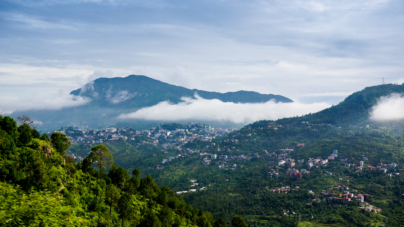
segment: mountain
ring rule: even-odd
[[[13,117],[24,115],[28,116],[32,119],[44,123],[38,127],[41,130],[50,130],[70,125],[96,127],[106,127],[118,123],[121,125],[130,123],[130,127],[140,128],[163,123],[163,122],[144,121],[140,120],[134,121],[118,122],[117,117],[121,114],[133,112],[143,107],[149,107],[164,101],[168,101],[172,103],[180,103],[182,97],[188,97],[193,98],[197,95],[205,99],[217,99],[224,102],[243,103],[261,103],[273,100],[276,102],[292,102],[292,100],[280,95],[265,94],[249,91],[242,91],[222,93],[190,89],[165,83],[145,76],[131,75],[124,78],[100,78],[93,81],[78,89],[71,92],[72,95],[89,98],[91,101],[83,106],[64,108],[60,110],[36,110],[16,112],[11,115]],[[221,124],[235,125],[227,123],[220,123]],[[216,122],[208,122],[211,124]]]
[[[177,86],[166,83],[144,76],[131,75],[125,78],[100,78],[90,83],[79,89],[73,91],[69,94],[87,97],[92,99],[91,105],[106,107],[112,107],[139,108],[147,106],[151,106],[163,101],[169,101],[173,103],[181,102],[181,97],[192,97],[196,94],[205,99],[218,99],[224,102],[245,103],[259,103],[266,102],[270,100],[274,100],[277,102],[291,102],[293,101],[280,95],[262,94],[256,92],[246,91],[229,92],[225,93],[211,92],[194,89],[189,89],[179,86]]]
[[[205,210],[215,218],[222,217],[229,221],[235,214],[244,217],[250,226],[401,226],[404,214],[403,194],[404,190],[404,129],[402,121],[372,124],[371,127],[359,127],[369,123],[368,117],[371,109],[377,102],[379,98],[394,93],[403,93],[403,85],[381,85],[366,88],[351,95],[338,105],[317,113],[299,117],[282,119],[275,121],[259,121],[224,136],[215,136],[208,142],[199,139],[183,144],[179,138],[208,132],[204,129],[177,131],[176,128],[186,128],[180,125],[164,125],[150,131],[151,134],[138,134],[131,140],[107,141],[103,144],[109,148],[114,156],[114,162],[128,170],[139,168],[144,176],[150,175],[160,187],[166,185],[173,190],[181,193],[181,199],[192,206]],[[88,142],[71,146],[69,152],[85,157],[89,150]],[[180,141],[171,148],[163,148],[163,144],[172,143],[172,140]],[[182,193],[187,189],[205,188],[194,193]],[[155,140],[157,132],[159,141],[156,145],[142,142]],[[352,193],[350,202],[344,203],[344,199],[348,194],[343,191]],[[366,204],[359,201],[358,196],[363,194]],[[170,130],[170,133],[160,134],[161,129]],[[95,136],[91,130],[86,133]],[[126,135],[134,134],[125,130]]]
[[[388,123],[371,123],[368,119],[370,111],[380,97],[403,92],[403,85],[381,85],[366,88],[351,95],[339,104],[328,109],[314,114],[274,121],[259,121],[224,136],[215,136],[208,142],[198,138],[183,145],[181,140],[170,149],[162,146],[184,136],[203,136],[206,130],[190,129],[186,131],[175,131],[176,127],[185,128],[185,126],[166,127],[162,126],[150,131],[151,135],[136,135],[134,140],[107,141],[104,143],[114,155],[114,160],[126,169],[138,168],[146,175],[151,175],[159,186],[167,186],[180,193],[185,202],[193,206],[211,212],[214,217],[222,217],[229,221],[234,215],[242,215],[250,226],[401,226],[404,214],[404,129],[402,120]],[[73,145],[70,151],[81,156],[88,153],[86,143]],[[194,187],[206,187],[206,189],[195,193],[182,194],[183,191]],[[139,142],[150,140],[159,134],[157,146]],[[170,128],[170,133],[161,134],[160,130]],[[350,191],[351,201],[343,203]],[[198,181],[197,186],[189,181]],[[363,200],[358,199],[359,195],[364,196]],[[371,127],[361,127],[368,123]]]
[[[404,92],[404,86],[391,84],[369,87],[354,93],[337,105],[317,113],[299,117],[282,119],[275,121],[259,121],[244,127],[223,137],[217,137],[208,143],[200,141],[194,141],[184,145],[180,151],[175,151],[185,157],[161,166],[161,158],[153,160],[159,168],[144,167],[145,171],[156,179],[158,185],[166,185],[175,190],[181,190],[190,184],[183,179],[195,179],[206,184],[212,185],[210,190],[199,194],[188,194],[183,196],[185,201],[220,216],[227,218],[235,214],[241,214],[251,226],[401,226],[404,209],[404,177],[402,173],[404,168],[404,132],[403,121],[376,123],[369,121],[369,112],[381,97]],[[343,202],[349,192],[355,194],[349,202]],[[200,153],[186,153],[187,149],[202,151]],[[360,195],[365,197],[364,202],[356,198]],[[150,156],[145,163],[149,164],[154,157]],[[369,206],[375,208],[369,212]],[[371,127],[363,127],[366,123]]]
[[[369,114],[372,108],[377,102],[381,97],[388,96],[394,93],[404,93],[404,84],[399,85],[393,84],[387,84],[383,85],[379,85],[366,88],[360,91],[354,93],[349,96],[343,101],[337,105],[331,107],[314,114],[310,114],[300,117],[291,118],[287,118],[277,121],[284,124],[293,122],[308,121],[312,123],[324,123],[341,125],[345,125],[350,124],[357,125],[366,124],[370,123],[369,118]]]

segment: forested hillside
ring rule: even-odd
[[[114,165],[112,156],[108,148],[103,145],[98,145],[91,148],[91,153],[81,162],[76,163],[70,158],[65,155],[70,143],[69,139],[62,133],[53,133],[50,138],[45,134],[41,135],[27,124],[19,125],[11,117],[0,117],[0,226],[7,226],[201,226],[226,226],[226,222],[221,219],[215,220],[211,213],[195,208],[185,203],[181,197],[175,197],[174,192],[167,187],[159,187],[150,176],[140,178],[140,169],[135,169],[129,174],[124,168]],[[237,226],[244,226],[244,221],[238,217],[233,220]],[[242,224],[237,225],[238,221]]]
[[[157,183],[167,185],[178,191],[192,187],[188,179],[195,179],[208,189],[197,194],[185,194],[184,199],[191,204],[208,210],[217,216],[228,218],[235,214],[241,214],[250,225],[294,226],[306,222],[319,225],[348,226],[376,226],[380,225],[399,226],[404,207],[400,197],[404,190],[404,177],[399,170],[404,168],[404,135],[392,129],[341,127],[325,124],[299,124],[282,127],[278,125],[276,130],[267,122],[258,122],[226,137],[216,138],[207,147],[206,143],[198,142],[188,144],[187,146],[217,155],[217,159],[212,158],[210,164],[205,164],[200,154],[170,163],[161,170],[147,171],[155,177]],[[375,207],[380,208],[381,212],[376,214],[359,209],[363,204],[354,200],[346,205],[342,203],[342,198],[339,194],[344,192],[343,187],[348,187],[355,195],[360,194],[371,195],[365,202]],[[326,160],[333,150],[338,150],[339,157],[323,165],[308,167],[309,159]],[[382,163],[397,163],[396,167],[388,169],[385,173],[380,169],[375,168]],[[366,158],[362,168],[354,166]],[[299,174],[288,174],[289,171],[295,171]],[[331,203],[328,197],[336,197]],[[286,194],[282,188],[289,187]],[[282,189],[274,194],[273,189]],[[278,164],[282,160],[286,160],[285,164]],[[297,162],[304,159],[304,163]]]
[[[134,129],[126,130],[136,135],[130,139],[106,140],[103,144],[92,147],[87,143],[70,145],[66,135],[56,132],[48,138],[23,123],[18,128],[15,121],[8,117],[2,117],[0,123],[1,173],[1,217],[13,225],[32,222],[43,223],[48,219],[69,225],[81,224],[91,226],[137,225],[144,226],[222,226],[232,222],[233,226],[245,225],[243,219],[235,216],[240,214],[250,226],[401,226],[404,221],[404,121],[381,122],[368,121],[369,112],[380,97],[395,93],[401,93],[402,85],[383,85],[365,89],[350,96],[340,104],[315,114],[275,121],[259,121],[222,136],[203,137],[186,142],[164,146],[154,142],[156,134],[166,133],[166,129],[173,130],[169,137],[158,139],[164,143],[175,138],[192,136],[195,132],[179,124],[166,124],[137,134]],[[66,151],[86,158],[82,161],[75,161],[66,156]],[[36,210],[32,204],[40,204]]]
[[[277,123],[284,124],[289,124],[293,122],[295,123],[301,121],[308,121],[312,123],[326,123],[340,125],[361,125],[369,123],[369,114],[372,108],[381,97],[395,93],[402,94],[404,91],[404,84],[399,85],[393,84],[385,84],[376,86],[368,87],[349,96],[342,102],[336,105],[317,113],[310,114],[300,117],[280,119]]]
[[[242,215],[251,226],[295,226],[309,222],[314,225],[353,226],[376,226],[380,225],[399,226],[404,207],[400,197],[404,192],[404,177],[400,171],[404,168],[404,136],[400,122],[382,126],[362,127],[350,126],[342,127],[329,124],[315,124],[299,123],[282,126],[273,121],[260,121],[222,137],[217,137],[210,142],[194,141],[186,144],[179,149],[166,149],[148,144],[136,146],[137,139],[133,141],[118,140],[104,143],[126,169],[140,168],[144,176],[151,175],[159,186],[167,185],[182,196],[187,203],[211,212],[215,218],[222,217],[229,222],[234,215]],[[369,195],[363,204],[354,199],[347,204],[342,204],[343,187],[348,187],[351,193]],[[308,167],[308,162],[315,159],[329,161],[323,165]],[[372,206],[381,209],[377,214],[364,210],[364,206]],[[334,150],[338,150],[338,156],[333,160],[327,160]],[[163,159],[178,157],[162,164]],[[395,162],[398,166],[382,167]],[[73,147],[77,153],[80,148],[77,144]],[[182,193],[191,189],[197,190],[192,193]],[[359,165],[361,160],[366,160],[360,169]],[[297,175],[287,173],[297,170]],[[282,191],[284,187],[289,187],[288,191]],[[329,197],[335,197],[334,201],[329,201]],[[274,194],[274,189],[282,189]],[[283,160],[287,162],[279,164]]]

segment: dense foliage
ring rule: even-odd
[[[216,221],[211,213],[197,209],[185,203],[181,197],[175,197],[173,192],[167,187],[158,187],[151,176],[140,178],[140,171],[136,168],[131,175],[124,169],[113,164],[111,155],[108,148],[103,145],[93,147],[92,152],[81,162],[76,163],[64,154],[71,143],[64,134],[56,133],[52,134],[50,139],[45,135],[39,137],[29,125],[25,124],[19,126],[11,117],[0,117],[0,226],[133,226],[194,226],[207,227],[215,225]]]
[[[393,84],[386,84],[377,86],[367,87],[360,91],[354,93],[349,96],[342,102],[336,105],[314,114],[308,114],[301,117],[287,118],[279,120],[278,123],[283,124],[296,123],[302,121],[308,121],[311,123],[327,123],[341,125],[350,125],[369,124],[369,114],[372,108],[379,100],[382,97],[388,96],[394,93],[400,94],[404,93],[404,84],[399,85]]]

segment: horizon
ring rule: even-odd
[[[295,1],[291,4],[274,1],[231,2],[225,1],[184,2],[172,1],[135,2],[123,0],[78,0],[66,2],[51,0],[31,2],[5,0],[0,3],[0,26],[3,31],[1,36],[0,73],[2,81],[0,85],[0,103],[3,107],[6,101],[16,101],[20,97],[62,95],[98,77],[120,77],[132,74],[144,75],[172,84],[195,89],[222,92],[245,90],[268,94],[279,94],[303,103],[327,102],[334,105],[350,94],[365,87],[382,83],[382,77],[388,83],[404,83],[403,53],[399,51],[404,46],[397,37],[402,37],[403,15],[403,2],[394,0],[350,1]]]

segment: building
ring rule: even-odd
[[[347,197],[344,197],[343,199],[343,203],[346,204],[349,202],[350,202],[351,199]]]
[[[363,202],[364,202],[364,196],[360,194],[358,194],[356,198],[358,201]]]
[[[295,162],[289,162],[288,165],[290,168],[294,167],[295,166]]]
[[[117,131],[117,129],[115,128],[107,128],[106,127],[105,132],[109,133],[113,133]]]
[[[364,161],[360,161],[359,164],[360,167],[363,167],[364,163]]]

